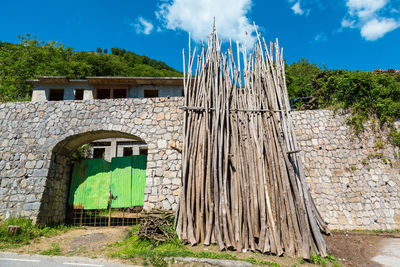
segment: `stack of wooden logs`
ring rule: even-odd
[[[283,55],[277,41],[268,47],[264,40],[257,34],[257,41],[251,54],[246,49],[246,43],[242,47],[236,42],[236,50],[231,47],[225,52],[221,51],[222,42],[214,30],[208,41],[208,46],[204,47],[199,55],[189,50],[188,70],[185,74],[184,93],[185,97],[184,116],[184,140],[182,156],[182,184],[179,209],[177,213],[176,224],[178,236],[182,241],[193,245],[201,243],[208,245],[214,242],[221,249],[249,250],[280,255],[284,253],[291,256],[297,255],[309,259],[311,252],[326,256],[326,246],[321,232],[330,233],[316,208],[306,184],[293,124],[286,86]],[[198,62],[194,68],[195,57]]]

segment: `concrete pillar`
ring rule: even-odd
[[[116,139],[112,138],[111,140],[110,153],[111,158],[116,157],[117,157],[117,143]]]
[[[46,101],[47,100],[46,91],[46,90],[42,89],[44,90],[33,90],[32,95],[32,102]]]
[[[90,100],[94,99],[93,95],[93,91],[90,89],[84,89],[83,101],[84,100]]]
[[[134,145],[132,149],[133,151],[133,153],[131,154],[135,155],[139,155],[140,153],[140,149],[139,151],[140,146],[138,145]]]

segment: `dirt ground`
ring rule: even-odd
[[[83,256],[92,258],[103,257],[103,252],[105,252],[107,245],[112,244],[118,241],[122,241],[129,233],[131,227],[89,227],[85,228],[75,229],[57,236],[47,238],[43,238],[29,245],[10,250],[12,252],[36,254],[49,249],[54,245],[58,245],[61,249],[60,254],[68,256]]]
[[[380,246],[386,239],[393,238],[400,238],[400,234],[381,234],[369,233],[347,232],[333,232],[331,236],[325,237],[329,253],[340,259],[340,263],[345,266],[356,266],[364,267],[381,266],[376,263],[371,259],[380,252]]]
[[[37,254],[43,251],[51,249],[56,243],[61,249],[60,254],[67,256],[82,256],[92,258],[107,258],[107,253],[111,250],[107,246],[118,241],[122,241],[129,233],[130,227],[89,227],[85,228],[75,229],[60,235],[48,238],[43,238],[29,245],[14,249],[8,250],[13,252]],[[345,232],[333,232],[331,236],[325,236],[329,253],[338,258],[340,263],[344,266],[369,266],[380,266],[371,260],[375,256],[379,253],[379,244],[386,239],[391,238],[400,238],[400,234],[379,234],[367,233]],[[234,254],[240,259],[245,259],[251,257],[266,261],[276,262],[282,266],[291,266],[295,264],[300,267],[300,260],[287,257],[278,257],[249,252],[243,253],[231,251],[230,254]],[[218,252],[217,246],[196,246],[190,248],[195,251],[203,251]],[[200,264],[182,264],[183,266],[196,266]],[[301,266],[316,266],[304,262]],[[121,263],[131,263],[128,261],[121,261]],[[203,266],[209,266],[206,264],[201,264]],[[174,264],[177,266],[181,264]]]

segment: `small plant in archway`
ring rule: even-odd
[[[90,144],[85,144],[81,146],[72,154],[72,160],[76,161],[90,158],[91,157],[92,149],[92,145]]]

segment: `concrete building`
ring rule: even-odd
[[[106,99],[129,98],[146,98],[169,97],[183,96],[183,78],[175,77],[87,77],[84,79],[69,79],[64,76],[41,76],[36,79],[27,81],[33,86],[32,98],[32,102],[49,101],[78,100]],[[115,157],[147,154],[147,145],[137,140],[116,138],[109,138],[107,139],[97,140],[91,143],[91,157],[96,158],[102,158],[108,161]]]
[[[41,76],[36,79],[27,81],[33,86],[32,102],[49,101],[76,100],[106,99],[129,98],[143,98],[166,97],[175,97],[183,95],[183,78],[175,77],[87,77],[84,79],[69,79],[64,76]]]
[[[147,144],[139,140],[130,139],[124,138],[110,138],[106,139],[100,139],[90,143],[90,151],[91,149],[90,158],[102,158],[111,163],[111,159],[115,157],[122,157],[134,155],[147,155],[148,151]]]
[[[64,76],[41,76],[36,79],[27,81],[33,86],[32,98],[32,102],[49,101],[78,100],[107,99],[130,98],[146,98],[169,97],[183,96],[183,78],[175,77],[87,77],[84,79],[69,79]],[[137,140],[116,138],[109,138],[100,140],[90,143],[91,150],[90,157],[97,158],[102,158],[110,162],[113,157],[119,157],[133,155],[140,155],[147,154],[147,145]]]

